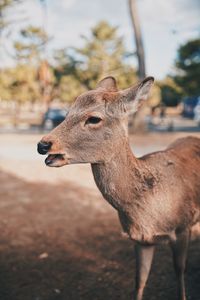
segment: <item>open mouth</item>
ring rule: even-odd
[[[49,154],[47,158],[45,159],[45,163],[47,166],[58,167],[59,167],[67,163],[66,159],[64,155],[65,154]]]

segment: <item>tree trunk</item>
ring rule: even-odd
[[[136,50],[138,61],[138,72],[139,78],[140,80],[144,79],[146,75],[145,64],[145,56],[143,44],[141,31],[140,24],[137,11],[136,0],[128,0],[129,2],[129,10],[132,23],[133,27],[135,42],[136,46]],[[135,132],[142,132],[147,131],[147,127],[145,123],[146,107],[146,105],[143,105],[143,106],[135,116],[131,118],[132,124],[128,124],[130,125],[130,131]]]
[[[132,23],[133,27],[135,40],[136,46],[137,55],[138,59],[138,68],[139,78],[142,79],[146,76],[145,65],[145,56],[142,38],[141,30],[138,16],[136,4],[136,0],[129,0],[129,9]]]

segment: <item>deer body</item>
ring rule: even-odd
[[[145,156],[139,159],[135,158],[128,145],[123,140],[120,150],[112,160],[105,164],[93,164],[92,169],[94,176],[95,182],[105,198],[112,206],[118,210],[121,223],[124,231],[129,235],[131,239],[144,243],[154,243],[163,238],[174,238],[175,231],[187,228],[200,220],[200,139],[191,137],[187,137],[179,140],[170,146],[167,150],[154,153]]]
[[[115,79],[111,77],[107,77],[100,82],[96,89],[80,95],[72,106],[64,122],[43,138],[38,144],[38,153],[43,154],[49,154],[44,163],[52,167],[60,167],[72,163],[90,163],[96,184],[104,197],[118,212],[119,218],[123,229],[135,243],[136,265],[136,282],[134,300],[142,300],[144,289],[149,273],[156,243],[163,241],[169,241],[172,251],[175,271],[177,276],[179,300],[186,300],[184,281],[184,272],[191,226],[200,221],[200,139],[192,137],[183,138],[170,145],[166,150],[146,155],[140,158],[134,156],[129,146],[127,130],[127,119],[128,112],[136,111],[140,105],[147,97],[153,81],[153,77],[148,77],[137,85],[123,91],[118,91]]]

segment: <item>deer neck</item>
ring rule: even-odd
[[[99,189],[106,200],[115,208],[119,211],[128,213],[133,208],[134,202],[134,198],[136,204],[143,194],[146,179],[149,175],[148,169],[143,165],[141,161],[134,156],[130,148],[129,144],[127,140],[123,140],[116,148],[111,160],[98,164],[92,164],[92,170],[96,184]],[[116,149],[120,149],[117,152]]]

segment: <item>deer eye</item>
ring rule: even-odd
[[[88,124],[95,125],[101,122],[103,120],[99,117],[93,116],[91,116],[85,121],[85,125],[90,125]]]

